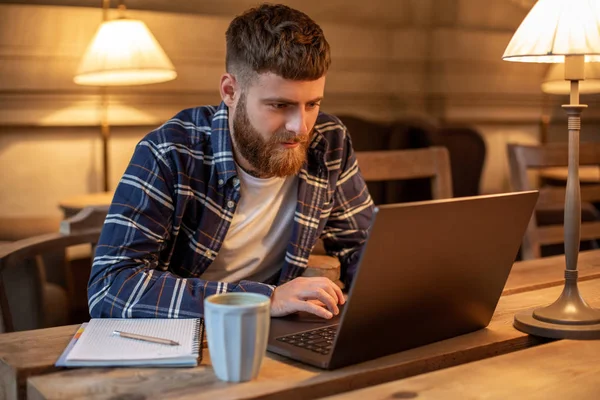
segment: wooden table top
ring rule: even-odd
[[[552,287],[502,297],[490,325],[485,329],[403,352],[332,371],[324,371],[268,353],[257,379],[250,382],[235,384],[218,381],[211,367],[208,351],[204,350],[202,363],[199,367],[187,369],[86,368],[61,371],[56,373],[29,378],[27,392],[30,399],[113,399],[120,396],[130,396],[134,398],[181,399],[219,399],[242,398],[247,399],[316,398],[349,391],[508,353],[549,342],[547,340],[527,335],[513,328],[512,323],[515,312],[550,303],[559,297],[562,287]],[[600,306],[600,279],[583,282],[580,286],[582,294],[592,306]]]
[[[565,260],[565,255],[555,256],[526,261],[518,262],[514,264],[502,294],[507,295],[512,294],[559,285],[563,285],[564,280]],[[579,282],[592,279],[600,278],[600,250],[580,252],[578,259],[578,264]]]
[[[416,398],[421,400],[432,399],[459,400],[476,398],[489,400],[520,399],[536,400],[559,399],[597,400],[600,394],[600,341],[578,341],[563,340],[534,347],[517,352],[454,367],[326,398],[330,400],[399,399],[409,399]]]
[[[59,202],[59,206],[63,211],[66,217],[73,215],[87,206],[97,206],[110,205],[114,196],[114,192],[110,191],[111,192],[102,192],[79,195],[63,199]]]
[[[557,181],[566,182],[568,174],[568,167],[551,167],[549,168],[544,168],[539,170],[539,176],[543,178]],[[596,183],[600,182],[600,167],[596,166],[591,166],[580,166],[579,171],[579,176],[580,182],[587,183]]]
[[[208,354],[204,352],[202,365],[193,369],[120,369],[116,368],[67,370],[56,373],[53,364],[65,347],[76,330],[77,325],[0,335],[0,398],[25,398],[25,384],[28,377],[39,376],[30,380],[30,394],[39,398],[74,398],[78,396],[93,398],[109,398],[114,395],[142,391],[148,395],[167,396],[178,398],[205,393],[209,396],[232,397],[241,390],[247,398],[283,395],[329,395],[488,357],[535,345],[545,341],[522,334],[511,326],[515,312],[555,301],[561,291],[564,266],[564,256],[515,263],[490,326],[484,330],[331,372],[326,372],[268,353],[259,379],[248,383],[233,385],[218,381],[212,371]],[[600,276],[600,250],[580,253],[579,266],[582,281]],[[600,279],[580,283],[582,291],[588,302],[596,306],[600,306]]]
[[[25,399],[26,379],[31,376],[44,374],[56,371],[54,364],[62,351],[67,345],[79,326],[79,325],[68,326],[20,332],[0,334],[0,399]]]

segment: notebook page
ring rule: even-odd
[[[188,357],[197,354],[198,342],[198,319],[92,319],[67,357],[67,361],[86,360],[148,360],[169,358]],[[174,340],[180,343],[179,347],[131,339],[113,335],[114,330]]]

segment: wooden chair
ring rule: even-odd
[[[475,196],[480,194],[480,184],[487,151],[485,141],[479,132],[471,127],[461,126],[449,126],[439,129],[434,137],[433,145],[447,148],[450,156],[450,164],[452,176],[453,192],[453,197]]]
[[[21,304],[17,301],[10,301],[5,285],[5,279],[8,269],[23,275],[20,281],[33,288],[25,301],[31,303],[33,312],[37,312],[37,327],[45,327],[53,324],[46,317],[53,312],[52,308],[61,307],[68,308],[68,293],[60,294],[61,289],[46,281],[45,277],[44,254],[63,251],[72,246],[86,244],[94,245],[98,240],[103,222],[109,207],[90,207],[83,210],[67,220],[61,221],[60,232],[41,235],[0,245],[0,308],[2,327],[5,332],[11,332],[15,330],[13,315]],[[35,261],[33,269],[25,267],[31,259]]]
[[[522,248],[522,259],[533,259],[541,256],[541,246],[564,243],[564,229],[562,216],[565,198],[565,186],[544,186],[540,188],[540,193],[535,212],[530,221],[523,239]],[[510,179],[513,190],[520,191],[535,189],[530,183],[529,170],[536,170],[553,167],[568,167],[568,148],[567,144],[558,143],[539,146],[508,144],[508,155],[510,170]],[[596,184],[581,185],[582,216],[581,235],[582,241],[600,238],[600,223],[597,219],[598,212],[592,203],[600,202],[600,185]],[[592,143],[581,143],[580,148],[580,165],[600,165],[600,144]],[[550,225],[540,225],[540,219],[545,215],[558,215],[558,221]]]
[[[434,146],[420,149],[402,150],[380,151],[356,152],[356,156],[362,175],[366,182],[403,180],[423,178],[431,178],[432,197],[436,199],[451,198],[453,194],[449,153],[446,148]]]
[[[445,147],[429,147],[422,149],[356,152],[356,156],[362,175],[366,182],[378,182],[425,178],[430,178],[432,194],[434,199],[452,198],[452,183],[449,153]],[[343,288],[343,286],[339,280],[341,265],[336,258],[327,256],[322,242],[319,238],[309,259],[308,267],[303,276],[327,276]]]

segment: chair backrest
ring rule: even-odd
[[[530,183],[529,170],[539,170],[544,168],[568,166],[568,144],[556,143],[537,146],[511,144],[507,146],[510,171],[510,179],[512,188],[517,191],[529,190],[534,189]],[[523,239],[522,252],[523,259],[540,258],[542,245],[559,244],[564,242],[564,225],[553,225],[539,226],[535,212],[531,219]],[[564,207],[566,187],[562,186],[544,186],[539,189],[539,197],[536,207],[537,212]],[[580,146],[579,165],[600,165],[600,143],[582,143]],[[600,185],[596,184],[581,185],[581,201],[589,203],[600,202]],[[591,240],[600,237],[600,222],[582,222],[581,229],[581,240]]]
[[[4,332],[10,332],[14,330],[13,319],[3,279],[3,274],[7,268],[21,268],[26,260],[36,259],[39,268],[36,272],[34,287],[36,291],[36,301],[40,307],[44,304],[44,291],[42,290],[43,268],[41,255],[60,251],[72,246],[84,244],[95,245],[99,238],[103,222],[108,210],[108,206],[85,208],[72,217],[61,222],[60,232],[40,235],[0,245],[0,312],[2,316],[2,323]]]
[[[356,152],[356,156],[362,175],[366,182],[377,181],[389,181],[427,178],[431,179],[431,190],[433,199],[451,198],[453,195],[450,163],[448,149],[441,147],[430,147],[421,149]]]
[[[439,129],[437,133],[434,137],[434,145],[446,147],[449,150],[451,166],[453,185],[453,197],[474,196],[480,194],[480,182],[486,157],[486,145],[484,140],[477,130],[469,127],[452,126]]]
[[[339,115],[340,119],[346,127],[351,136],[353,148],[356,152],[371,151],[385,151],[421,148],[437,145],[447,147],[444,143],[438,144],[433,141],[439,127],[426,118],[418,117],[397,119],[391,122],[369,120],[355,115]],[[399,181],[368,181],[367,185],[371,196],[375,204],[385,204],[432,199],[429,179],[412,179]]]
[[[346,127],[351,136],[353,149],[356,151],[377,151],[389,148],[390,133],[394,127],[391,123],[368,120],[354,115],[339,115],[340,119]],[[373,201],[379,204],[384,203],[385,187],[385,182],[371,182],[367,185]]]

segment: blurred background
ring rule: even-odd
[[[138,140],[184,108],[220,103],[218,86],[225,59],[225,32],[232,18],[260,2],[252,0],[36,0],[32,1],[0,1],[0,246],[9,255],[12,244],[27,247],[23,239],[58,231],[60,221],[89,206],[108,204]],[[562,76],[548,64],[502,62],[505,47],[536,0],[281,0],[286,4],[305,12],[321,25],[332,48],[332,66],[328,74],[322,110],[339,116],[349,129],[356,151],[410,149],[444,145],[449,151],[454,197],[512,191],[506,144],[545,144],[567,141],[566,115],[560,106],[569,102],[567,96],[542,93],[541,84],[551,76]],[[86,290],[92,254],[90,244],[64,252],[55,245],[55,260],[35,258],[26,269],[8,268],[3,277],[17,330],[85,321],[88,316]],[[375,182],[369,186],[376,204],[432,198],[429,181],[386,184]],[[583,114],[582,142],[599,141],[600,108],[597,94],[583,94],[580,102],[590,106]],[[106,46],[96,34],[102,23],[121,17],[142,21],[147,28],[109,33],[121,40]],[[116,85],[105,86],[90,73],[110,67],[106,60],[113,58],[115,65],[126,61],[141,64]],[[563,204],[551,210],[538,210],[539,223],[562,224]],[[158,66],[157,74],[167,74],[170,79],[143,85],[134,85],[143,73]],[[564,186],[567,176],[564,167],[544,177]],[[590,203],[583,220],[600,221],[600,212]],[[593,183],[600,182],[600,170],[595,165],[585,179]],[[542,182],[541,175],[530,177],[534,185]],[[119,45],[135,39],[123,52]]]
[[[76,85],[73,80],[85,51],[103,19],[102,0],[53,0],[45,1],[0,1],[0,200],[0,233],[8,238],[15,229],[31,229],[37,233],[46,226],[54,227],[67,211],[59,205],[79,196],[103,192],[103,153],[100,126],[103,119],[111,126],[107,152],[109,191],[116,186],[130,158],[135,144],[146,134],[183,108],[219,103],[218,82],[224,68],[225,45],[224,34],[231,18],[258,2],[246,0],[125,0],[126,17],[144,21],[177,71],[177,78],[168,82],[138,86],[101,87]],[[510,191],[506,143],[542,143],[567,140],[566,117],[560,107],[568,98],[543,94],[540,87],[550,65],[505,62],[500,59],[510,39],[535,0],[286,0],[282,2],[305,12],[321,25],[332,48],[333,64],[328,76],[323,111],[382,125],[407,124],[426,130],[459,126],[475,130],[485,143],[485,156],[478,187],[481,194]],[[582,101],[590,106],[583,115],[582,141],[595,140],[600,112],[595,95],[583,96]],[[377,133],[368,129],[355,139],[359,145]],[[111,1],[108,18],[117,18],[117,1]],[[428,145],[427,140],[412,140],[408,147]],[[453,149],[450,156],[455,160],[461,155]]]

